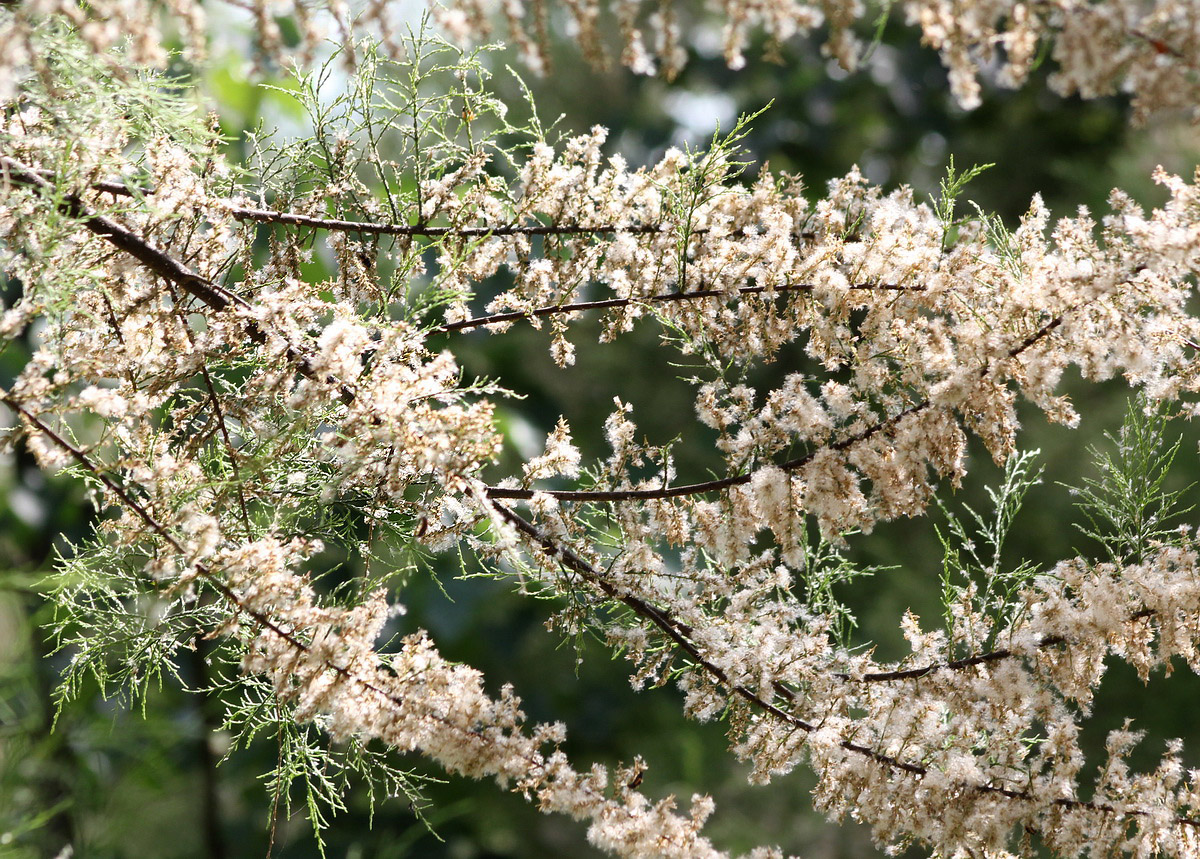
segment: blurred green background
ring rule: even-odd
[[[600,123],[611,130],[608,147],[636,165],[654,160],[670,145],[705,143],[715,127],[772,102],[746,141],[754,161],[803,174],[813,196],[857,163],[874,182],[933,194],[951,156],[959,167],[995,163],[963,195],[1013,224],[1038,192],[1057,215],[1071,215],[1082,204],[1101,214],[1110,188],[1121,187],[1148,206],[1163,199],[1148,177],[1157,163],[1189,176],[1199,157],[1194,132],[1183,120],[1165,116],[1151,128],[1132,129],[1124,101],[1061,99],[1047,89],[1045,68],[1020,92],[986,89],[983,107],[969,114],[953,105],[939,61],[894,19],[862,72],[847,76],[820,55],[817,39],[787,45],[780,64],[766,63],[755,49],[745,70],[730,72],[707,38],[697,38],[688,67],[673,84],[585,65],[566,41],[554,47],[554,67],[541,79],[525,74],[543,118],[562,116],[558,128],[569,135]],[[168,686],[152,695],[143,715],[93,693],[73,703],[54,721],[53,689],[68,653],[54,653],[41,625],[53,610],[41,595],[56,552],[86,534],[90,514],[79,486],[42,475],[19,448],[0,462],[0,856],[54,856],[65,842],[87,858],[267,856],[272,808],[261,778],[274,764],[276,751],[267,737],[220,765],[219,704]],[[445,655],[482,669],[493,691],[510,681],[523,698],[529,719],[566,722],[568,751],[577,765],[647,759],[644,790],[652,797],[710,792],[718,808],[706,831],[718,846],[738,853],[765,843],[808,857],[874,856],[868,832],[852,823],[830,825],[810,809],[811,776],[799,771],[764,788],[751,788],[728,752],[721,725],[686,722],[675,689],[631,692],[624,665],[592,642],[582,654],[543,627],[551,607],[519,597],[511,585],[485,579],[457,580],[448,561],[440,583],[417,576],[403,594],[412,625],[427,628]],[[584,455],[604,452],[600,429],[616,394],[634,406],[633,416],[646,436],[664,443],[683,433],[676,451],[681,475],[700,474],[715,461],[696,432],[691,387],[670,380],[671,352],[648,325],[604,348],[596,344],[597,325],[584,321],[573,333],[578,361],[569,371],[553,367],[547,335],[519,325],[505,336],[462,335],[451,344],[468,375],[492,376],[527,398],[500,413],[512,450],[494,475],[510,474],[523,445],[539,442],[561,414],[567,416]],[[365,793],[356,792],[325,834],[329,857],[589,856],[582,825],[537,810],[491,784],[453,779],[430,787],[429,832],[403,798],[385,801],[369,821]],[[1046,565],[1091,549],[1072,524],[1080,519],[1060,481],[1077,483],[1091,471],[1085,448],[1118,426],[1130,391],[1122,385],[1068,384],[1084,422],[1077,431],[1047,425],[1039,413],[1025,409],[1023,449],[1041,448],[1046,478],[1030,495],[1009,555]],[[846,597],[859,613],[858,639],[877,642],[882,658],[900,654],[898,619],[906,607],[937,624],[941,552],[934,533],[937,517],[886,524],[850,545],[861,562],[897,566]],[[1106,677],[1086,739],[1092,752],[1129,716],[1153,738],[1133,761],[1150,767],[1168,736],[1189,739],[1188,765],[1200,766],[1200,744],[1192,709],[1200,702],[1200,681],[1185,669],[1146,687],[1119,665]],[[297,122],[286,96],[258,88],[246,78],[244,52],[235,47],[199,82],[212,98],[236,156],[246,133],[260,122]],[[277,824],[272,856],[307,857],[318,852],[302,812]],[[984,506],[983,489],[1000,471],[974,447],[967,486],[946,501]],[[1171,435],[1186,434],[1174,484],[1198,480],[1196,427],[1181,425]],[[515,56],[495,56],[496,87],[516,106],[520,90],[503,69]],[[188,683],[202,680],[203,653],[178,665]],[[19,355],[0,354],[0,375],[12,378]]]

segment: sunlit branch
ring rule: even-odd
[[[216,311],[223,311],[231,307],[250,308],[248,303],[219,285],[199,276],[174,258],[158,250],[141,237],[107,217],[92,210],[78,196],[71,194],[59,194],[55,186],[32,169],[5,155],[0,154],[0,179],[36,188],[50,200],[55,201],[58,209],[65,214],[80,221],[84,227],[135,258],[154,274],[178,286]]]
[[[186,547],[158,520],[149,509],[138,501],[104,469],[98,465],[80,448],[70,442],[17,399],[7,392],[0,400],[72,458],[129,511],[142,521],[150,530],[161,537],[173,551],[182,556],[188,555]],[[289,632],[275,624],[269,619],[242,605],[234,592],[216,577],[214,572],[201,562],[192,562],[192,566],[202,578],[209,582],[228,600],[236,611],[245,613],[266,628],[303,650],[304,646]],[[147,578],[147,583],[157,586],[157,582]]]
[[[306,227],[323,230],[353,233],[434,238],[451,237],[478,238],[495,236],[502,237],[519,235],[532,236],[554,236],[628,234],[655,234],[667,231],[662,225],[652,224],[619,226],[611,225],[500,224],[492,226],[436,226],[417,224],[413,225],[321,218],[276,211],[231,206],[230,213],[237,220]]]
[[[753,473],[749,472],[720,479],[676,486],[651,489],[605,490],[536,490],[488,486],[488,496],[497,499],[528,500],[535,494],[543,493],[562,501],[591,502],[604,502],[677,498],[708,493],[748,484],[753,480]],[[931,401],[926,399],[864,430],[826,446],[827,449],[841,451],[870,438],[896,424],[904,418],[922,412],[931,405]],[[784,471],[793,471],[803,467],[813,460],[818,451],[811,452],[780,464],[779,468]]]
[[[792,714],[743,685],[732,682],[725,671],[706,657],[690,638],[692,629],[641,598],[622,592],[595,567],[569,547],[561,545],[526,519],[505,506],[488,499],[486,503],[506,522],[520,532],[529,543],[598,589],[606,596],[621,603],[652,624],[719,685],[765,714],[805,733],[815,732],[818,726]],[[843,740],[837,745],[845,751],[864,756],[882,765],[916,776],[926,775],[929,771],[924,765],[910,763],[849,740]],[[1153,815],[1153,811],[1136,808],[1118,808],[1109,804],[1063,798],[1051,800],[1053,806],[1098,812],[1123,817],[1141,817]],[[962,789],[983,794],[1001,796],[1018,801],[1037,802],[1037,798],[1027,791],[998,787],[993,785],[960,783]],[[793,703],[797,703],[797,694],[776,682],[775,690]],[[1176,817],[1175,824],[1200,828],[1200,820]]]
[[[131,231],[94,212],[74,195],[64,195],[57,204],[60,209],[81,221],[89,230],[135,257],[154,273],[179,286],[218,312],[236,303],[239,308],[250,308],[248,303],[218,285],[199,276]],[[538,490],[562,501],[595,502],[665,499],[698,495],[748,484],[753,478],[752,472],[709,481],[651,489],[601,490]],[[933,402],[925,399],[859,432],[827,445],[828,450],[843,451],[893,427],[907,417],[924,412]],[[15,181],[49,192],[53,187],[30,169],[10,158],[0,155],[0,170]],[[1009,357],[1016,357],[1061,325],[1064,317],[1060,314],[1007,352]],[[301,375],[315,379],[319,377],[311,358],[289,344],[287,354]],[[489,486],[486,494],[493,499],[530,500],[536,490]],[[337,385],[341,401],[349,405],[357,397],[353,387],[331,377],[321,377],[322,381]],[[813,451],[779,465],[784,472],[799,470],[812,461],[819,451]],[[248,335],[256,342],[265,342],[266,336],[255,321],[247,322]],[[988,371],[987,367],[980,370],[980,379],[986,378]]]
[[[222,200],[223,208],[234,220],[302,227],[335,232],[431,238],[454,237],[472,238],[518,236],[578,236],[623,234],[630,235],[652,235],[670,232],[667,224],[499,224],[487,226],[437,226],[422,224],[407,224],[327,218],[282,211],[242,206]],[[124,197],[151,196],[156,192],[153,187],[133,186],[110,180],[99,180],[89,184],[93,190]],[[54,178],[52,171],[23,168],[29,173],[44,179]],[[807,240],[815,239],[815,234],[808,230],[795,233],[796,238]],[[724,234],[731,236],[747,235],[745,230],[735,230]],[[708,229],[693,229],[690,235],[705,235]]]
[[[702,299],[764,294],[770,297],[776,293],[797,292],[812,292],[815,287],[811,284],[787,284],[772,286],[745,286],[732,291],[717,289],[706,289],[634,298],[616,298],[541,307],[526,311],[513,311],[472,318],[440,326],[436,332],[454,332],[525,319],[531,319],[554,315],[631,306],[683,302]],[[849,286],[851,290],[872,291],[920,292],[925,290],[924,286],[911,285],[862,283]]]

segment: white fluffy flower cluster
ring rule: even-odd
[[[407,636],[398,650],[383,657],[374,645],[391,613],[381,590],[351,609],[321,607],[311,586],[290,568],[315,548],[269,538],[235,547],[212,558],[239,610],[250,619],[243,634],[248,640],[243,670],[269,678],[280,700],[292,704],[297,720],[316,721],[335,738],[379,739],[396,750],[420,752],[451,772],[477,778],[493,777],[499,784],[534,796],[542,809],[589,821],[588,839],[600,848],[626,856],[721,857],[699,831],[712,808],[711,800],[696,796],[690,816],[675,815],[672,799],[652,803],[626,786],[630,774],[618,772],[614,781],[606,769],[596,764],[586,774],[574,770],[558,746],[565,738],[564,728],[556,723],[524,727],[525,716],[511,687],[505,687],[497,699],[487,696],[479,671],[446,661],[423,632]]]
[[[967,432],[975,432],[999,461],[1014,449],[1017,395],[1036,403],[1053,420],[1073,425],[1077,415],[1056,388],[1068,366],[1097,381],[1121,374],[1160,398],[1177,398],[1197,391],[1194,343],[1200,342],[1200,324],[1187,307],[1200,253],[1198,186],[1161,172],[1156,177],[1171,195],[1165,205],[1148,214],[1116,192],[1101,224],[1085,212],[1054,224],[1038,199],[1012,234],[999,234],[985,221],[959,223],[954,243],[946,243],[950,226],[931,205],[915,201],[909,188],[886,193],[855,172],[830,184],[826,198],[809,204],[796,178],[764,174],[749,187],[736,184],[719,157],[669,152],[656,166],[631,172],[620,158],[602,155],[603,130],[566,142],[561,155],[539,146],[521,171],[519,184],[497,197],[495,182],[469,184],[460,195],[455,214],[486,230],[486,212],[504,210],[506,223],[571,224],[570,233],[544,238],[546,254],[533,260],[532,237],[519,229],[483,237],[442,275],[458,294],[507,269],[514,286],[489,301],[485,316],[471,317],[465,304],[451,311],[449,329],[476,325],[499,331],[517,319],[554,319],[556,340],[565,336],[571,314],[595,305],[607,311],[606,339],[614,338],[650,313],[686,335],[690,348],[707,350],[738,365],[767,361],[798,340],[810,358],[836,378],[792,376],[765,393],[712,381],[698,389],[698,418],[716,431],[731,474],[776,465],[793,477],[789,492],[794,509],[814,514],[829,534],[924,511],[933,475],[960,480]],[[653,479],[631,486],[631,501],[653,496]],[[595,295],[596,284],[607,286],[613,299]]]

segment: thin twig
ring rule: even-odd
[[[500,224],[488,226],[432,226],[424,224],[406,224],[326,218],[289,212],[236,205],[223,200],[225,209],[235,220],[303,227],[338,232],[432,238],[453,237],[475,238],[494,236],[556,236],[624,234],[631,235],[651,235],[670,232],[670,227],[664,224]],[[93,190],[124,197],[153,196],[157,189],[149,186],[133,186],[113,180],[98,180],[89,184]],[[817,236],[813,231],[802,231],[795,234],[798,239],[811,240]],[[28,169],[45,179],[52,178],[52,171]],[[707,229],[692,230],[693,235],[706,234]],[[746,234],[739,230],[728,234],[735,236]]]
[[[918,668],[869,673],[857,676],[840,672],[833,675],[845,680],[867,682],[885,682],[918,679],[940,671],[958,671],[979,665],[987,664],[1020,655],[1006,647],[972,656],[939,663],[934,663]],[[1039,650],[1068,643],[1067,639],[1059,634],[1042,637],[1033,648]],[[1159,614],[1156,609],[1144,609],[1130,615],[1126,620],[1128,624]]]
[[[121,250],[131,255],[153,273],[177,285],[218,312],[234,306],[249,310],[250,304],[222,287],[198,275],[171,256],[156,249],[143,238],[90,208],[79,197],[70,194],[58,195],[54,186],[34,170],[7,156],[0,154],[0,178],[39,189],[51,200],[57,199],[57,207],[64,213],[79,220],[90,231],[102,237]]]
[[[513,311],[472,318],[440,326],[436,331],[442,333],[462,331],[497,324],[554,315],[623,307],[632,305],[683,302],[700,299],[765,294],[770,297],[776,293],[797,292],[812,292],[816,286],[806,283],[786,283],[773,286],[746,286],[730,291],[719,289],[706,289],[640,297],[605,299],[567,304],[545,306],[525,311]],[[882,284],[863,283],[851,285],[849,290],[868,291],[924,292],[926,287],[916,285]]]
[[[638,500],[657,500],[697,495],[749,484],[755,474],[747,473],[698,483],[650,489],[606,490],[536,490],[488,486],[489,498],[529,501],[536,493],[543,493],[564,501],[587,502],[608,502]],[[890,428],[905,418],[923,412],[932,405],[931,400],[926,399],[859,432],[827,445],[820,449],[843,451]],[[820,450],[816,450],[778,465],[785,472],[798,470],[812,461]]]
[[[475,238],[517,236],[555,236],[629,234],[642,235],[666,232],[666,228],[658,224],[636,225],[612,225],[501,224],[490,226],[432,226],[420,224],[400,224],[321,218],[278,211],[231,206],[228,211],[237,220],[298,226],[333,231],[429,238],[454,237]]]

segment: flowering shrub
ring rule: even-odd
[[[723,856],[700,831],[714,805],[698,794],[687,813],[639,793],[641,762],[615,772],[567,759],[562,724],[527,724],[516,689],[488,696],[479,671],[447,660],[420,629],[392,639],[404,597],[369,563],[380,542],[462,555],[467,571],[519,577],[530,594],[562,599],[553,627],[597,633],[632,662],[635,686],[678,684],[690,717],[727,721],[732,748],[760,784],[804,764],[816,773],[815,804],[828,815],[865,820],[880,843],[960,856],[1031,854],[1037,841],[1059,854],[1195,855],[1200,849],[1200,786],[1172,743],[1155,772],[1136,775],[1124,763],[1137,735],[1114,731],[1099,776],[1086,768],[1078,737],[1107,659],[1125,659],[1144,677],[1179,659],[1200,668],[1200,548],[1191,532],[1171,529],[1161,485],[1163,413],[1194,413],[1200,328],[1193,296],[1200,259],[1200,192],[1194,180],[1158,172],[1167,202],[1150,212],[1115,190],[1107,213],[1055,221],[1037,198],[1015,229],[954,204],[969,174],[949,173],[937,202],[872,185],[855,168],[812,200],[797,176],[762,171],[748,181],[738,150],[748,119],[698,151],[669,150],[657,163],[635,168],[607,148],[605,129],[555,142],[535,123],[511,124],[473,49],[397,33],[385,4],[283,7],[306,26],[291,54],[266,3],[248,3],[266,55],[296,63],[297,96],[314,118],[312,138],[259,138],[247,166],[231,165],[219,135],[156,68],[166,61],[152,4],[12,2],[0,8],[0,259],[18,294],[0,316],[0,336],[28,359],[0,393],[9,421],[3,440],[88,483],[99,515],[91,543],[65,556],[55,582],[59,635],[72,654],[63,694],[92,674],[137,690],[199,636],[215,638],[249,705],[230,704],[229,725],[251,735],[274,713],[360,751],[364,776],[415,789],[366,747],[372,740],[525,795],[542,809],[589,821],[588,840],[615,855]],[[853,579],[840,546],[882,521],[925,514],[938,483],[960,484],[971,434],[1008,470],[989,537],[997,555],[1018,497],[1036,477],[1017,444],[1016,404],[1024,399],[1065,425],[1078,419],[1059,382],[1069,367],[1092,382],[1121,376],[1142,393],[1103,479],[1083,492],[1106,560],[1066,559],[1051,570],[1001,570],[952,518],[944,629],[898,619],[911,653],[890,663],[847,641],[848,610],[820,583]],[[724,473],[709,479],[678,473],[668,450],[646,441],[619,397],[604,429],[610,454],[585,459],[561,417],[540,453],[504,480],[484,479],[503,446],[493,410],[510,396],[500,381],[466,379],[454,351],[464,331],[544,325],[555,363],[574,362],[573,320],[596,313],[611,349],[638,324],[656,325],[695,367],[695,418],[713,433]],[[1200,104],[1200,12],[1185,1],[908,2],[902,10],[941,54],[960,103],[979,103],[978,68],[1002,55],[999,81],[1016,87],[1048,43],[1061,93],[1131,92],[1137,117]],[[750,26],[781,42],[826,22],[828,51],[849,69],[862,49],[852,26],[867,13],[862,3],[725,2],[727,61],[738,67]],[[670,2],[651,14],[626,1],[612,6],[627,65],[676,71],[688,38]],[[503,3],[508,32],[534,66],[543,66],[547,3]],[[333,100],[312,60],[322,21],[340,38],[351,81]],[[487,33],[482,4],[458,1],[435,16],[464,42]],[[603,54],[600,3],[563,2],[590,57]],[[325,586],[317,558],[334,543],[365,572],[349,589]],[[202,6],[182,1],[168,7],[198,64],[206,44]],[[790,348],[810,366],[756,390],[749,375]],[[368,540],[323,525],[334,508],[371,528]],[[308,277],[314,251],[336,262],[331,278]]]

